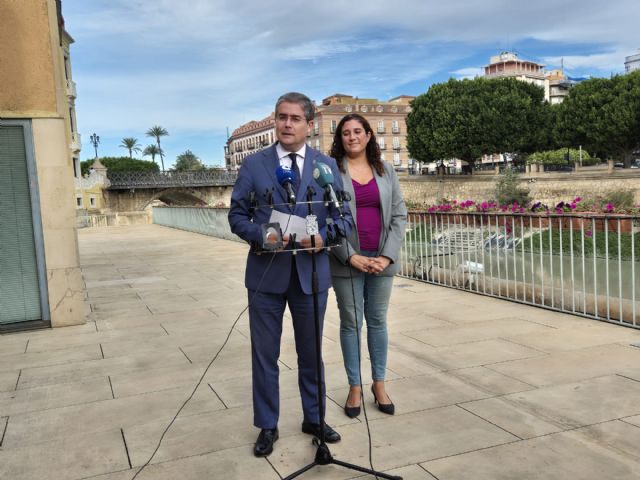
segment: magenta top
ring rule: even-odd
[[[358,236],[361,250],[370,251],[378,251],[382,225],[381,216],[381,207],[379,190],[374,176],[365,186],[352,179],[352,183],[354,188],[357,214],[356,217]]]

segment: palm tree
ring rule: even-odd
[[[140,144],[138,143],[138,139],[131,137],[127,137],[123,138],[121,143],[119,146],[128,150],[129,152],[130,158],[132,158],[132,153],[134,152],[138,153],[141,152]]]
[[[163,152],[161,148],[160,139],[161,136],[169,136],[168,131],[164,128],[157,125],[150,128],[146,133],[147,136],[156,138],[157,146],[158,150],[157,154],[159,154],[161,159],[162,171],[164,171]]]
[[[155,145],[153,144],[146,146],[142,153],[143,156],[152,156],[152,160],[155,164],[155,156],[159,154],[162,155],[163,152]]]

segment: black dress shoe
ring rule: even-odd
[[[386,404],[379,403],[379,402],[376,396],[372,384],[371,391],[374,397],[374,403],[377,404],[379,410],[384,413],[390,415],[394,415],[395,411],[395,407],[393,403],[393,402]]]
[[[279,436],[277,427],[276,429],[262,429],[255,444],[254,448],[254,452],[255,456],[260,457],[267,456],[272,453],[274,443],[278,440]]]
[[[360,406],[350,407],[346,404],[345,403],[344,410],[344,411],[347,417],[351,418],[355,418],[360,415],[361,411],[361,407]]]
[[[326,423],[324,426],[324,441],[327,443],[338,443],[341,439],[340,435],[328,425]],[[319,439],[320,439],[320,428],[319,424],[315,424],[307,421],[303,421],[302,426],[302,432],[313,435]]]

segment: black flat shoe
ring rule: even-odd
[[[278,429],[276,428],[274,429],[262,429],[260,433],[254,446],[254,455],[257,457],[262,457],[267,456],[272,453],[274,443],[278,440],[279,436]]]
[[[327,443],[336,443],[341,440],[341,436],[326,423],[324,426],[324,441]],[[302,432],[313,435],[320,440],[320,428],[319,424],[315,424],[307,421],[303,421],[302,426]]]
[[[393,402],[386,404],[379,403],[372,385],[371,390],[372,393],[374,397],[374,402],[378,407],[379,410],[384,413],[390,415],[394,415],[395,411],[395,407],[393,403]]]
[[[345,415],[350,418],[355,418],[359,416],[361,412],[361,408],[360,406],[350,407],[345,404],[344,409]]]

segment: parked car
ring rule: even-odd
[[[631,163],[630,168],[635,169],[636,169],[640,168],[640,159],[636,159]]]
[[[624,168],[624,163],[622,162],[615,162],[614,164],[614,168]]]

